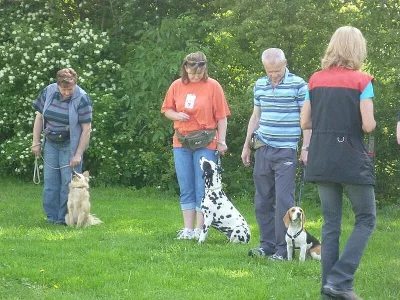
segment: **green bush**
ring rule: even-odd
[[[395,38],[398,31],[398,23],[392,21],[398,16],[394,1],[390,1],[384,6],[376,6],[373,1],[365,1],[362,5],[340,1],[329,6],[321,6],[321,10],[314,10],[319,5],[313,1],[283,1],[278,6],[267,0],[261,8],[253,1],[142,1],[64,1],[51,0],[47,1],[0,1],[0,151],[0,173],[27,179],[32,178],[34,159],[30,151],[34,113],[31,106],[41,89],[55,80],[55,74],[60,68],[73,67],[80,74],[79,83],[91,96],[94,107],[92,140],[84,158],[84,166],[94,178],[92,185],[132,185],[136,187],[153,186],[175,191],[177,187],[171,148],[172,122],[161,115],[160,108],[168,87],[179,75],[179,67],[186,53],[200,50],[206,53],[209,61],[210,76],[219,81],[224,89],[232,114],[228,119],[228,154],[222,159],[224,183],[230,197],[253,194],[252,168],[244,168],[240,157],[249,119],[252,112],[252,88],[255,81],[264,71],[260,62],[260,55],[265,46],[281,47],[287,55],[290,70],[305,78],[319,68],[319,59],[332,33],[338,24],[355,23],[364,32],[368,42],[368,69],[375,77],[375,105],[377,128],[375,132],[376,150],[377,203],[383,205],[400,201],[398,149],[395,138],[395,127],[398,108],[397,92],[399,81],[395,66],[400,64]],[[304,190],[304,198],[317,198],[315,187],[307,183]],[[368,18],[371,14],[389,16],[383,24],[381,18]]]

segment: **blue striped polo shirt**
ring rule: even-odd
[[[254,105],[260,107],[261,111],[261,115],[258,129],[256,131],[259,139],[269,146],[277,148],[290,148],[297,149],[298,143],[301,135],[300,120],[300,110],[303,105],[306,92],[307,92],[307,83],[300,77],[293,74],[286,68],[284,76],[279,84],[274,88],[267,76],[262,77],[257,80],[254,89]]]
[[[69,103],[70,99],[62,100],[61,92],[56,91],[54,95],[53,99],[49,107],[45,112],[44,117],[46,121],[46,128],[56,131],[64,131],[69,124]],[[92,103],[90,97],[86,94],[81,96],[80,102],[78,106],[78,123],[88,123],[92,121]],[[44,89],[36,100],[32,105],[35,110],[41,113],[43,112],[43,110],[46,98],[46,89]]]

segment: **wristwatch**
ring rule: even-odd
[[[227,146],[225,141],[218,141],[217,143],[224,146]]]
[[[304,146],[300,149],[307,151],[309,150],[309,146]]]

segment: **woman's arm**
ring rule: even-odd
[[[189,115],[183,112],[179,112],[179,113],[172,109],[169,109],[165,111],[164,114],[168,119],[175,121],[185,121],[189,120]]]
[[[34,122],[33,131],[33,139],[31,148],[33,153],[37,156],[40,156],[41,151],[40,142],[41,133],[42,131],[43,117],[41,113],[37,112],[36,115]]]
[[[70,162],[70,166],[73,167],[77,165],[81,162],[83,153],[87,147],[89,143],[91,131],[91,124],[90,122],[88,123],[82,123],[81,125],[82,131],[78,146],[76,151]]]
[[[303,106],[301,110],[300,121],[301,128],[304,130],[308,129],[312,129],[311,107],[311,106],[310,102],[311,101],[305,100]]]
[[[362,120],[362,127],[363,131],[368,133],[373,131],[374,130],[376,126],[376,122],[374,118],[373,106],[373,102],[371,98],[366,98],[360,101],[360,109]]]
[[[226,142],[227,122],[227,117],[224,118],[219,120],[217,123],[218,138],[217,145],[217,149],[221,155],[224,155],[225,153],[228,149]]]

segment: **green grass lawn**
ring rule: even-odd
[[[2,179],[0,183],[0,299],[284,299],[320,299],[320,262],[308,260],[304,263],[293,262],[277,262],[247,257],[248,248],[258,246],[258,232],[251,199],[235,199],[234,203],[246,218],[252,230],[252,238],[249,245],[229,244],[223,235],[212,228],[205,244],[199,246],[194,240],[184,241],[175,240],[176,231],[182,227],[182,219],[177,196],[149,189],[136,191],[125,188],[91,188],[92,212],[105,223],[99,226],[86,228],[73,228],[49,224],[45,221],[41,203],[42,186]],[[400,218],[399,207],[392,206],[378,212],[378,223],[356,276],[355,287],[357,293],[365,299],[400,299]],[[307,229],[320,239],[322,222],[319,205],[305,199],[302,206],[307,215]],[[352,228],[353,218],[347,205],[344,214],[343,236],[347,238]]]

